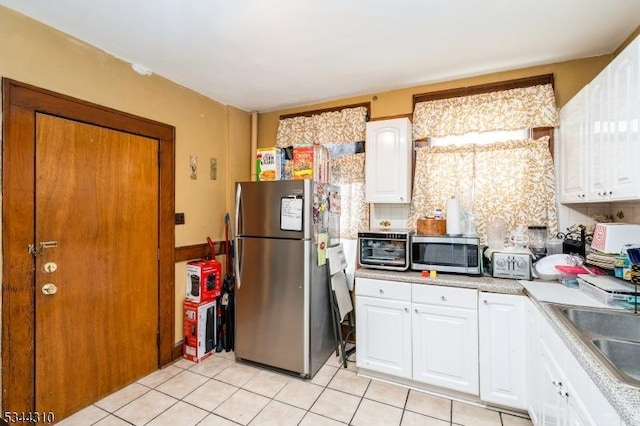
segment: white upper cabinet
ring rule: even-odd
[[[610,111],[611,111],[608,86],[609,69],[605,68],[587,87],[586,94],[587,95],[586,112],[587,124],[586,128],[587,154],[588,188],[587,197],[589,201],[596,200],[601,201],[609,184],[609,178],[611,166],[609,156],[611,149],[611,141],[609,128],[610,124]]]
[[[631,46],[616,57],[609,67],[612,116],[613,121],[610,126],[611,138],[611,149],[610,154],[611,164],[618,165],[611,169],[610,185],[608,189],[611,193],[610,198],[614,200],[623,199],[638,198],[640,191],[640,168],[638,162],[640,151],[640,37]]]
[[[560,112],[560,174],[560,201],[564,203],[622,201],[640,199],[640,169],[637,165],[637,160],[640,156],[640,36],[624,50],[590,83],[577,94]]]
[[[393,119],[367,122],[366,127],[366,142],[365,149],[366,153],[365,170],[365,197],[367,203],[411,203],[412,139],[411,124],[408,118]]]
[[[559,197],[561,202],[566,203],[583,202],[586,198],[586,175],[585,171],[587,163],[586,114],[586,91],[581,91],[560,110],[560,117],[561,125],[559,129],[560,134],[559,155]]]

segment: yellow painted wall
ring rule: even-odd
[[[5,77],[175,126],[176,130],[176,185],[175,189],[176,211],[185,213],[186,225],[176,226],[176,246],[205,243],[207,235],[216,240],[224,239],[224,214],[232,209],[230,193],[235,180],[248,180],[250,175],[249,161],[245,159],[246,167],[242,166],[239,156],[248,156],[250,141],[250,113],[223,105],[157,75],[141,76],[135,73],[129,64],[91,46],[4,7],[0,6],[0,76]],[[176,264],[176,315],[175,342],[182,340],[182,301],[184,297],[185,263]],[[197,180],[190,180],[189,155],[198,156],[199,167]],[[209,180],[209,158],[217,159],[217,181]]]
[[[348,98],[317,104],[263,113],[259,115],[258,136],[258,147],[267,147],[275,145],[279,115],[365,102],[371,102],[371,118],[377,118],[408,114],[412,114],[413,104],[413,95],[437,91],[490,83],[544,74],[554,74],[557,105],[561,107],[598,74],[612,60],[613,54],[595,57],[527,68],[431,84]],[[377,100],[373,100],[373,96],[377,96]]]
[[[633,40],[640,35],[640,25],[628,37],[612,54],[508,71],[406,88],[334,100],[327,102],[261,113],[258,122],[258,147],[267,147],[274,146],[276,141],[278,121],[280,115],[366,102],[371,102],[371,118],[377,118],[408,114],[412,114],[413,104],[413,95],[490,83],[545,74],[554,74],[557,106],[561,108],[581,89],[587,84],[601,71]],[[377,100],[372,100],[375,95]]]

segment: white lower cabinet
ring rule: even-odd
[[[356,283],[356,363],[357,367],[408,379],[412,378],[411,349],[411,305],[410,301],[411,293],[411,284],[357,278]]]
[[[414,285],[412,298],[413,366],[413,380],[478,396],[478,342],[477,291],[468,289],[460,289],[423,285]]]
[[[542,399],[541,380],[541,361],[538,324],[539,313],[533,302],[528,298],[525,299],[525,352],[526,356],[524,373],[525,377],[527,401],[527,410],[533,424],[536,425],[542,424],[541,417],[541,403]]]
[[[536,333],[527,337],[530,343],[527,347],[533,350],[528,360],[527,377],[529,384],[529,400],[528,411],[534,425],[557,426],[603,425],[618,426],[622,424],[619,416],[584,370],[553,328],[532,303],[526,308],[527,316],[527,333]]]
[[[356,278],[356,364],[359,368],[471,394],[478,395],[478,345],[477,290],[439,286],[411,284],[362,278]]]
[[[518,295],[499,294],[480,292],[478,312],[479,317],[480,391],[480,396],[483,401],[515,408],[527,409],[526,387],[525,338],[524,303],[527,297]]]
[[[471,289],[390,281],[357,277],[355,286],[356,302],[356,363],[358,368],[370,373],[383,373],[386,379],[397,377],[401,383],[434,386],[480,397],[484,402],[517,409],[526,409],[534,425],[557,426],[601,425],[624,426],[619,416],[540,310],[538,305],[525,296],[487,293]]]
[[[588,425],[598,425],[593,419],[563,368],[564,357],[571,354],[565,354],[563,348],[558,346],[563,342],[554,342],[544,335],[540,342],[542,381],[542,425],[565,425],[569,426]]]

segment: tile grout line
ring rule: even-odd
[[[330,356],[323,366],[330,367],[331,372],[324,385],[313,383],[309,380],[296,380],[298,377],[290,377],[277,371],[272,372],[278,376],[290,379],[272,396],[267,396],[243,387],[254,379],[262,371],[272,371],[267,368],[261,368],[257,366],[247,366],[260,371],[240,386],[220,380],[215,378],[235,364],[233,360],[220,355],[220,359],[231,361],[232,363],[216,373],[212,376],[190,370],[200,364],[196,363],[187,367],[176,365],[180,360],[171,365],[181,370],[181,371],[158,383],[154,388],[137,380],[129,385],[138,384],[147,390],[132,400],[112,411],[100,407],[94,403],[92,406],[107,414],[92,424],[98,423],[111,415],[129,424],[133,424],[115,413],[146,395],[152,390],[174,399],[174,402],[151,419],[145,425],[154,420],[176,405],[179,401],[205,412],[207,414],[196,424],[199,424],[210,415],[218,416],[235,424],[240,424],[233,420],[214,412],[241,389],[248,393],[269,399],[267,404],[263,407],[250,419],[249,423],[256,419],[272,401],[297,409],[301,409],[304,413],[298,424],[302,422],[309,413],[341,423],[338,419],[310,411],[327,389],[346,395],[358,397],[359,401],[348,423],[351,424],[355,418],[356,414],[361,407],[364,399],[382,404],[391,408],[399,408],[397,406],[365,397],[372,385],[373,379],[369,379],[362,395],[351,393],[330,387],[330,385],[342,369],[358,378],[357,372],[343,367],[341,363],[339,366],[327,363],[332,361]],[[183,400],[211,380],[233,387],[236,389],[212,410],[208,410]],[[307,410],[287,402],[275,399],[290,382],[298,382],[312,384],[322,389]],[[176,397],[157,389],[161,386],[186,371],[206,379],[206,380],[181,398]],[[407,409],[408,403],[412,389],[408,389],[402,408],[400,420],[401,425],[407,411],[420,415],[425,415]],[[504,426],[504,413],[497,409],[490,409],[499,413],[500,425]],[[453,400],[450,400],[450,417],[449,424],[453,426]],[[430,416],[425,416],[438,420],[443,420]],[[516,416],[525,419],[529,419],[524,416]]]
[[[362,396],[360,397],[360,401],[359,401],[353,414],[352,415],[348,424],[352,424],[357,412],[361,405],[363,400],[365,399],[364,396],[366,393],[366,392],[371,384],[371,379],[369,379],[369,382],[366,387],[364,391]]]

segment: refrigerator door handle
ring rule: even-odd
[[[239,290],[241,286],[240,261],[240,257],[242,256],[242,252],[238,237],[239,233],[240,215],[241,189],[241,185],[237,183],[236,193],[235,218],[234,241],[235,248],[236,252],[234,258],[234,271],[236,279],[237,285],[237,289]]]

